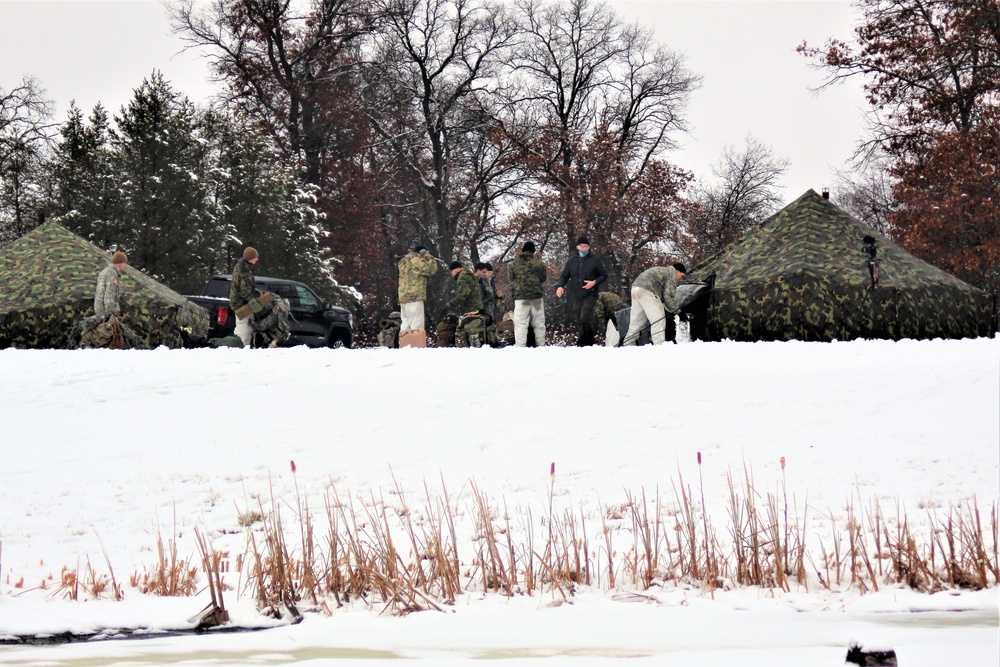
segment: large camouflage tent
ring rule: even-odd
[[[94,314],[93,305],[97,274],[110,263],[111,255],[55,223],[47,222],[0,250],[0,348],[65,348],[71,328],[81,319]],[[174,348],[183,346],[182,328],[200,337],[206,336],[209,322],[207,310],[127,265],[121,284],[122,321],[150,348],[162,345]]]
[[[997,329],[995,297],[960,280],[911,255],[849,215],[824,196],[810,190],[713,257],[702,262],[687,275],[685,282],[714,280],[702,339],[709,340],[729,339],[745,341],[784,340],[830,341],[863,338],[901,339],[954,338],[992,336]],[[873,286],[872,267],[864,242],[866,235],[875,239],[878,275],[877,285]]]

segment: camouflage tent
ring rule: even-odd
[[[689,272],[684,282],[715,280],[710,296],[704,340],[848,340],[858,338],[953,338],[992,336],[997,329],[995,297],[964,282],[911,255],[855,219],[826,198],[810,190],[759,226]],[[870,237],[868,250],[875,249],[876,262],[872,263],[863,238]]]
[[[70,330],[77,321],[92,314],[97,274],[110,263],[110,255],[56,223],[47,222],[0,250],[0,348],[65,348]],[[137,270],[127,266],[122,281],[122,321],[150,348],[158,346],[182,347],[182,328],[189,329],[195,334],[205,337],[208,327],[207,311]]]

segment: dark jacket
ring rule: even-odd
[[[522,252],[519,258],[515,259],[509,266],[509,276],[513,284],[513,300],[531,300],[543,298],[543,285],[547,277],[547,271],[540,259],[530,252]]]
[[[607,274],[602,261],[591,252],[582,258],[577,252],[568,260],[555,287],[566,287],[571,298],[578,301],[588,298],[596,298],[599,286],[607,280]],[[595,283],[593,288],[589,290],[583,289],[583,282],[594,279]]]

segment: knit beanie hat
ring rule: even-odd
[[[456,260],[451,261],[448,266],[450,272],[456,269],[462,268],[462,263]]]
[[[523,244],[522,251],[528,253],[535,253],[535,246],[533,242],[528,241]]]
[[[120,251],[116,251],[113,255],[111,260],[112,264],[123,264],[127,263],[127,256],[124,252]]]
[[[677,262],[672,265],[675,270],[680,271],[678,272],[686,274],[687,272],[686,268],[684,264],[680,262]]]
[[[244,260],[249,261],[259,257],[258,252],[252,247],[247,246],[244,250],[242,256]]]
[[[581,235],[577,240],[576,246],[577,245],[590,245],[589,239],[586,235]]]

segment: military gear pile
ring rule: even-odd
[[[832,341],[862,338],[915,339],[992,336],[997,329],[995,297],[964,282],[911,255],[856,219],[811,189],[721,252],[695,267],[686,277],[693,282],[716,279],[710,294],[703,339]],[[880,281],[873,290],[864,242],[866,235],[876,239],[880,261]]]
[[[380,322],[380,328],[377,338],[379,347],[395,348],[399,348],[399,338],[401,323],[401,313],[398,311],[393,311],[387,318],[383,318]]]
[[[504,313],[501,323],[497,324],[494,330],[495,344],[491,343],[494,347],[514,346],[514,331],[513,312]]]
[[[291,329],[291,312],[289,302],[281,296],[273,295],[271,302],[267,306],[263,306],[260,312],[254,315],[250,322],[254,333],[263,337],[266,345],[279,344],[290,337]]]
[[[455,335],[455,347],[481,347],[488,344],[487,335],[487,327],[492,324],[492,318],[487,315],[477,312],[471,312],[459,318],[457,329]]]
[[[47,222],[0,250],[0,292],[5,296],[0,301],[0,348],[63,348],[69,345],[69,335],[75,323],[93,314],[96,276],[109,265],[111,255],[54,222]],[[206,337],[210,320],[206,310],[130,266],[126,266],[120,279],[122,288],[120,322],[135,334],[143,348],[152,348],[162,345],[176,349],[185,345],[184,329],[190,328],[194,335]]]
[[[436,343],[437,347],[451,347],[455,346],[459,317],[453,313],[445,313],[436,326]]]
[[[116,315],[94,315],[81,320],[74,325],[70,333],[68,341],[70,347],[89,348],[125,349],[136,349],[142,347],[142,341],[128,328],[122,324]]]

